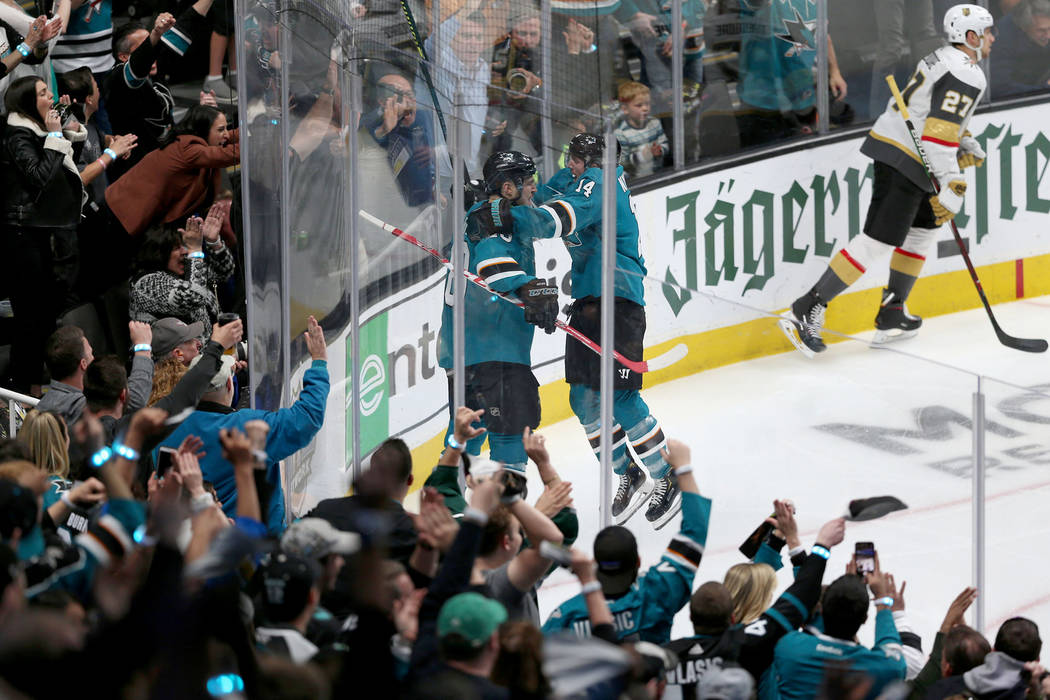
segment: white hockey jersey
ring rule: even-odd
[[[942,186],[953,180],[962,179],[957,159],[957,150],[973,111],[986,90],[986,79],[979,66],[961,50],[953,46],[943,46],[921,60],[909,82],[902,92],[912,123],[920,135],[934,175]],[[885,111],[876,121],[861,148],[862,153],[895,168],[924,191],[933,191],[903,119],[891,96]]]

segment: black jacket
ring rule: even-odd
[[[3,143],[0,149],[0,189],[3,199],[3,219],[7,224],[30,227],[63,228],[75,227],[79,223],[83,196],[83,185],[74,165],[71,170],[64,161],[67,154],[72,155],[73,145],[69,140],[42,135],[42,129],[21,125],[32,123],[19,114],[10,114],[3,135]]]

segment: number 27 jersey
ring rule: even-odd
[[[902,93],[913,124],[920,137],[934,175],[943,187],[951,180],[962,178],[957,161],[957,148],[974,110],[985,92],[987,83],[981,68],[961,50],[952,46],[943,46],[922,59]],[[861,148],[862,153],[891,166],[903,174],[920,189],[933,192],[903,118],[891,96],[884,112],[876,121]]]

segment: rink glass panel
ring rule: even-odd
[[[333,397],[329,413],[348,416],[337,429],[326,423],[327,446],[338,445],[344,470],[390,435],[398,435],[436,455],[447,414],[447,382],[436,362],[446,275],[426,253],[357,218],[350,204],[350,186],[357,186],[357,205],[446,254],[463,216],[453,208],[463,173],[455,175],[444,133],[459,115],[469,133],[483,132],[475,150],[462,152],[469,175],[480,175],[480,165],[494,148],[513,148],[536,156],[542,177],[562,166],[566,141],[580,128],[597,130],[620,113],[615,89],[628,78],[658,83],[652,56],[647,70],[644,31],[597,2],[555,2],[548,15],[540,4],[539,76],[544,84],[527,95],[460,75],[463,97],[456,110],[456,72],[449,67],[449,52],[461,50],[462,36],[431,42],[425,78],[417,46],[400,7],[372,8],[362,17],[347,17],[344,6],[314,0],[293,3],[243,2],[238,7],[246,22],[241,92],[245,97],[245,223],[250,276],[253,397],[258,407],[273,408],[290,403],[307,356],[300,338],[308,312],[319,316],[330,342],[340,343],[332,353]],[[806,22],[796,37],[777,17],[751,19],[747,37],[731,35],[724,27],[741,24],[741,3],[718,2],[705,5],[704,85],[697,87],[682,75],[682,93],[669,96],[684,115],[685,164],[739,154],[753,88],[786,104],[796,95],[816,91],[790,71],[790,58],[818,61],[821,37]],[[417,112],[412,126],[429,150],[436,175],[432,189],[407,187],[395,176],[414,161],[392,158],[368,130],[390,89],[379,87],[381,77],[398,70],[411,84]],[[565,337],[536,334],[533,367],[542,386],[544,420],[569,416],[566,385],[558,382]],[[702,304],[667,282],[670,265],[650,270],[646,300],[680,307],[679,316],[649,315],[649,354],[665,351],[678,318]],[[514,21],[508,4],[480,2],[481,56],[493,57],[495,44]],[[537,274],[556,281],[568,302],[567,253],[558,241],[536,245]],[[441,38],[433,28],[447,23],[460,4],[408,2],[420,39]],[[577,21],[593,32],[595,51],[569,54],[563,32]],[[830,8],[831,33],[840,52],[858,43],[858,34]],[[745,331],[744,358],[777,339],[766,331]],[[659,117],[669,139],[675,131],[664,95],[654,95],[652,114]],[[695,7],[683,1],[684,43],[695,47]],[[675,283],[702,291],[703,266],[691,282],[688,268],[672,270]],[[627,177],[631,190],[641,193],[669,171],[656,168],[651,177]],[[703,369],[730,361],[726,355],[695,366],[688,359],[677,368]],[[313,110],[326,87],[333,88],[332,108]],[[268,60],[283,50],[289,57],[279,68]],[[356,341],[360,367],[352,367],[350,348]],[[658,10],[654,33],[668,26]],[[818,3],[803,2],[807,14],[821,10]],[[754,222],[767,215],[755,201]],[[502,137],[493,132],[503,120],[509,123]],[[865,90],[850,88],[850,100],[862,97]],[[310,154],[284,157],[290,148]],[[684,68],[695,66],[683,55]]]
[[[1050,611],[1046,582],[1045,543],[1050,532],[1045,514],[1050,485],[1048,470],[1050,463],[1050,374],[1043,363],[1029,362],[1021,358],[1028,370],[1021,372],[1008,367],[997,368],[997,379],[983,378],[982,388],[985,399],[985,502],[984,633],[991,642],[1003,620],[1016,616],[1026,617],[1042,624]]]

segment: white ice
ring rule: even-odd
[[[904,593],[911,622],[927,650],[951,600],[974,579],[970,456],[974,438],[968,424],[942,420],[957,414],[969,421],[980,374],[986,414],[998,432],[987,434],[986,533],[985,585],[980,592],[984,607],[984,631],[990,638],[1004,619],[1021,614],[1050,629],[1050,527],[1046,502],[1050,489],[1050,357],[1011,350],[998,343],[983,309],[927,319],[918,336],[879,350],[854,340],[836,344],[811,361],[793,352],[711,370],[643,390],[643,395],[666,433],[689,443],[701,492],[714,501],[707,548],[694,584],[721,579],[728,567],[743,560],[736,547],[771,510],[773,498],[791,498],[796,503],[803,542],[808,548],[821,524],[844,512],[849,499],[889,494],[900,497],[910,509],[870,522],[848,524],[845,542],[833,550],[824,583],[841,575],[857,541],[874,541],[883,568],[908,584]],[[588,552],[598,529],[599,469],[577,421],[567,420],[543,429],[553,459],[563,478],[572,482],[580,521],[579,546]],[[1050,337],[1050,296],[993,307],[1005,331],[1021,337]],[[643,570],[655,563],[679,524],[678,518],[661,531],[652,531],[641,509],[628,524],[639,542]],[[539,592],[541,617],[579,590],[576,581],[563,570],[550,577]],[[898,429],[912,434],[887,436],[882,450],[816,427],[830,424],[870,426],[856,433],[869,439],[879,435],[869,427]],[[687,609],[675,616],[674,637],[691,634]],[[791,582],[790,565],[779,572],[781,590]],[[1046,395],[1031,394],[1020,388],[1044,384]],[[861,641],[871,644],[871,626],[861,632]]]

